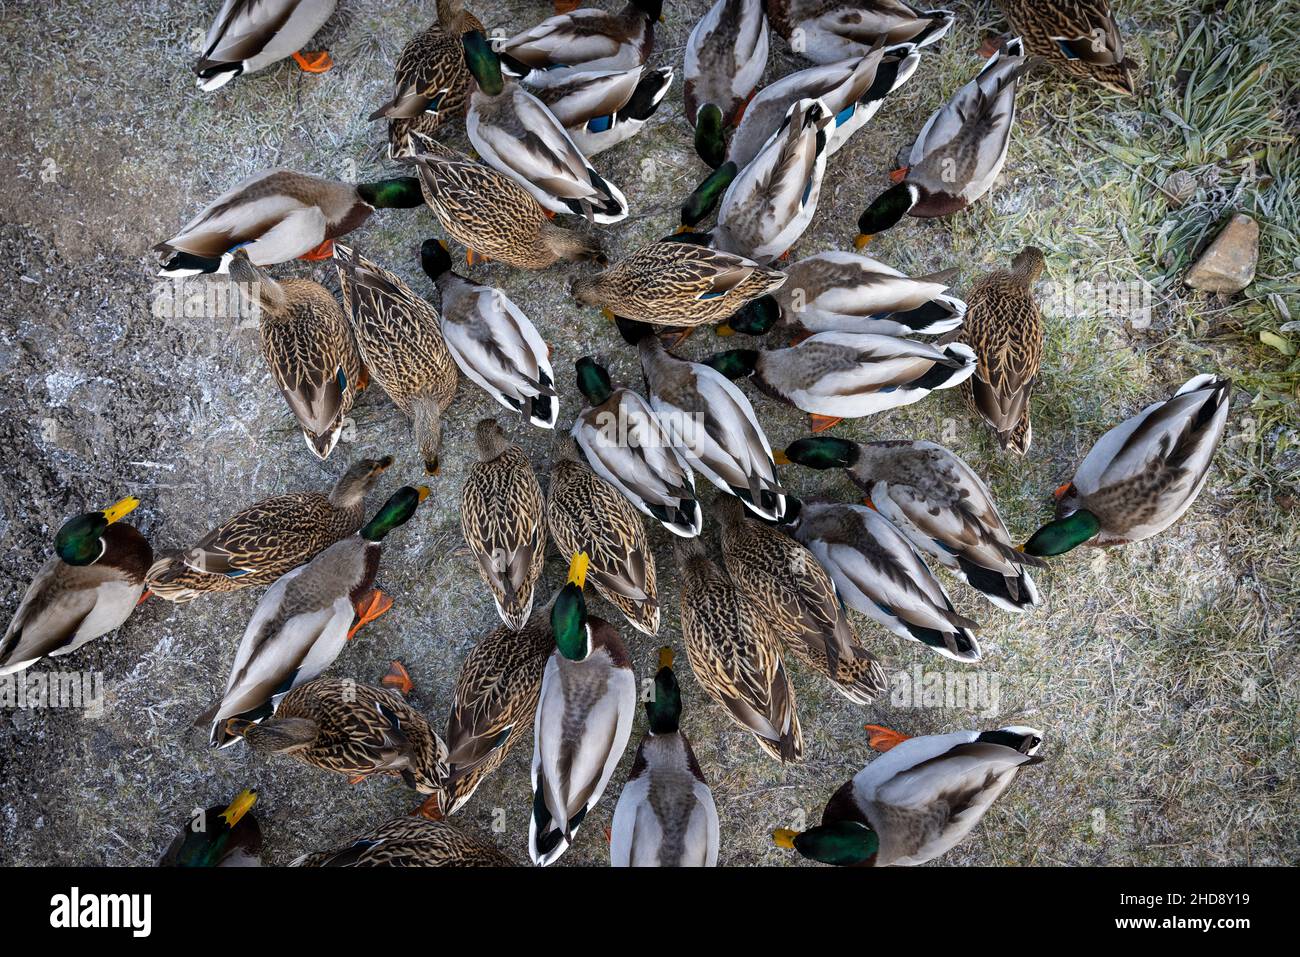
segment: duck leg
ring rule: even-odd
[[[424,802],[411,812],[412,815],[416,815],[424,817],[430,820],[439,821],[445,819],[438,805],[438,794],[432,794]]]
[[[392,608],[393,600],[378,589],[371,589],[354,602],[354,607],[356,618],[347,636],[349,640],[354,637],[358,630],[366,624],[378,618]]]
[[[334,65],[328,50],[318,51],[299,51],[292,54],[293,58],[303,72],[318,74],[324,73],[331,69]]]
[[[299,258],[306,261],[319,261],[333,258],[334,252],[334,245],[332,240],[326,240],[302,255]]]
[[[828,430],[844,420],[842,417],[829,416],[818,414],[810,414],[810,428],[813,433],[820,433]]]
[[[409,673],[401,661],[393,659],[387,672],[383,677],[380,682],[383,687],[396,691],[405,698],[410,696],[414,688],[413,683],[410,678]]]
[[[881,726],[868,724],[863,727],[870,733],[869,746],[878,752],[886,752],[911,737]]]

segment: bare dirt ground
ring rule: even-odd
[[[1226,441],[1204,494],[1180,524],[1158,540],[1107,553],[1079,550],[1039,577],[1047,602],[1033,616],[1004,615],[949,578],[959,609],[982,623],[983,663],[965,670],[860,620],[861,633],[894,673],[983,674],[990,682],[972,708],[894,698],[858,709],[794,664],[807,758],[792,768],[772,763],[703,696],[682,659],[685,723],[722,815],[722,864],[796,864],[769,841],[770,830],[816,816],[830,793],[869,759],[864,721],[918,734],[1017,723],[1045,730],[1044,763],[1026,772],[946,864],[1281,864],[1298,860],[1297,737],[1296,335],[1282,323],[1297,315],[1296,28],[1279,3],[1118,2],[1120,23],[1144,69],[1141,96],[1125,101],[1038,70],[1021,85],[1019,120],[1002,183],[975,209],[953,221],[909,221],[876,242],[872,254],[914,275],[959,266],[958,292],[1032,242],[1049,256],[1043,295],[1085,282],[1151,283],[1151,323],[1071,304],[1050,308],[1044,376],[1034,401],[1035,443],[1027,460],[1005,459],[953,392],[837,430],[848,437],[942,440],[987,477],[1014,532],[1025,536],[1049,515],[1046,499],[1103,431],[1201,371],[1224,371],[1238,382]],[[256,330],[223,317],[159,318],[154,305],[173,290],[155,279],[151,247],[237,179],[274,164],[359,181],[391,174],[382,127],[363,118],[388,95],[392,63],[405,40],[433,17],[433,4],[345,0],[319,37],[338,65],[321,77],[281,64],[208,96],[193,87],[191,43],[215,13],[217,1],[82,2],[0,2],[8,172],[0,189],[0,486],[0,607],[8,617],[66,517],[134,493],[145,503],[131,518],[160,549],[188,543],[228,514],[269,494],[328,486],[354,457],[392,452],[398,459],[380,492],[423,477],[406,421],[376,389],[354,410],[355,433],[323,464],[310,457],[261,360]],[[234,748],[215,753],[189,724],[222,686],[256,591],[179,606],[151,600],[118,632],[47,668],[103,674],[104,710],[0,710],[0,864],[151,864],[191,810],[257,787],[268,862],[278,864],[410,810],[417,798],[394,779],[351,786],[328,774]],[[446,422],[442,474],[413,522],[390,537],[379,578],[398,604],[345,650],[332,672],[374,681],[394,656],[408,663],[422,707],[441,728],[460,661],[498,618],[460,543],[457,501],[472,454],[471,424],[500,408],[465,382]],[[849,245],[858,215],[928,114],[977,70],[980,37],[1004,28],[991,3],[953,2],[962,19],[906,87],[831,163],[816,219],[794,256]],[[671,230],[679,203],[703,174],[681,112],[681,51],[705,0],[669,0],[653,60],[678,69],[670,96],[640,136],[594,163],[629,196],[633,216],[602,233],[613,258]],[[489,263],[471,274],[507,289],[553,345],[565,426],[579,407],[571,362],[589,352],[610,360],[617,379],[640,382],[634,355],[601,318],[566,295],[577,266],[532,275]],[[1223,303],[1192,295],[1178,277],[1225,216],[1243,207],[1265,226],[1259,279],[1246,294]],[[522,744],[458,817],[526,861],[529,745]],[[380,212],[349,241],[433,297],[416,259],[419,243],[437,230],[427,209]],[[659,643],[680,644],[670,536],[655,530],[665,622],[658,642],[624,629],[640,677],[651,676]],[[562,865],[605,863],[604,836],[628,759]],[[549,12],[536,0],[470,4],[489,27],[520,29]],[[764,398],[754,401],[775,447],[804,435],[807,419]],[[799,495],[852,496],[846,479],[789,468],[783,476]],[[511,424],[545,481],[552,435]],[[1174,208],[1157,187],[1176,170],[1194,176],[1192,200]],[[278,270],[337,285],[329,264],[296,263]],[[775,35],[768,79],[801,66]],[[693,356],[721,347],[708,331],[686,343]],[[563,581],[563,557],[551,554],[544,590]]]

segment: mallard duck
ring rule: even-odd
[[[765,335],[777,322],[801,339],[810,334],[825,332],[861,333],[907,337],[918,334],[940,335],[962,326],[968,304],[946,292],[956,270],[913,278],[868,257],[842,251],[827,251],[803,259],[785,268],[786,284],[769,296],[750,303],[717,330],[724,335],[731,331],[755,335]]]
[[[736,587],[762,614],[786,649],[830,680],[839,692],[856,704],[867,704],[887,689],[886,673],[876,658],[861,645],[846,615],[831,578],[805,546],[770,526],[746,516],[743,509],[724,501],[715,507],[722,530],[722,547],[725,570]]]
[[[630,735],[637,698],[637,684],[625,646],[616,630],[602,619],[588,618],[583,591],[589,560],[585,553],[577,553],[571,560],[568,580],[551,607],[551,622],[556,648],[546,663],[535,720],[532,770],[533,804],[529,830],[529,854],[535,864],[544,866],[554,862],[569,848],[582,821],[600,799],[626,747]]]
[[[925,218],[949,216],[969,206],[990,191],[1005,163],[1016,113],[1015,98],[1019,79],[1028,66],[1021,41],[1017,38],[1008,41],[972,81],[961,87],[948,102],[931,116],[911,147],[907,165],[892,175],[897,184],[875,199],[859,217],[856,247],[862,249],[873,236],[894,226],[906,215]]]
[[[772,350],[728,350],[702,360],[732,380],[750,375],[759,390],[811,414],[813,431],[825,431],[843,419],[863,417],[918,402],[933,391],[955,387],[972,374],[976,363],[974,353],[962,343],[934,346],[908,339],[882,335],[830,332],[813,335],[796,346]]]
[[[144,594],[146,573],[152,562],[152,548],[138,529],[119,521],[141,504],[136,497],[127,497],[103,510],[81,514],[64,523],[54,538],[54,556],[44,563],[30,583],[0,643],[0,676],[21,671],[48,655],[60,656],[73,652],[87,642],[117,629],[130,615]]]
[[[366,382],[360,355],[344,314],[330,292],[314,280],[291,278],[277,281],[251,262],[242,248],[235,254],[229,270],[231,280],[237,284],[241,295],[258,310],[262,351],[273,378],[300,427],[308,449],[319,459],[326,460],[337,444],[354,401]]]
[[[796,850],[806,858],[839,866],[919,865],[933,860],[960,843],[979,822],[995,800],[1007,789],[1021,767],[1038,763],[1043,734],[1029,727],[1008,727],[986,732],[966,731],[909,738],[887,730],[883,736],[890,743],[875,745],[888,750],[849,780],[827,801],[820,825],[801,832],[781,828],[773,834],[777,846]]]
[[[1055,491],[1057,519],[1037,531],[1023,548],[1028,555],[1057,556],[1085,543],[1100,546],[1122,545],[1151,538],[1173,525],[1194,502],[1205,485],[1213,456],[1223,438],[1230,405],[1231,380],[1213,375],[1197,375],[1182,386],[1170,399],[1154,403],[1100,437],[1070,480]]]
[[[980,650],[973,630],[979,625],[956,612],[946,591],[901,531],[879,513],[865,506],[844,504],[804,503],[792,522],[795,539],[804,544],[831,577],[843,602],[873,619],[901,638],[918,641],[944,656],[964,663],[980,659]]]
[[[546,542],[544,497],[526,453],[508,441],[495,419],[487,418],[476,424],[475,437],[479,461],[472,466],[462,490],[460,512],[462,533],[478,564],[480,577],[492,593],[502,622],[516,631],[527,622],[532,608],[534,589],[542,573]]]
[[[518,631],[501,626],[480,640],[466,658],[459,672],[447,725],[448,771],[441,789],[436,794],[436,811],[446,817],[456,812],[468,801],[484,778],[501,765],[516,742],[525,737],[532,728],[542,684],[544,669],[555,646],[548,617],[533,616],[525,627]]]
[[[163,556],[148,569],[145,582],[150,593],[168,601],[188,602],[204,594],[228,592],[272,583],[288,571],[304,563],[335,542],[357,531],[364,519],[364,497],[392,462],[392,458],[357,460],[328,492],[298,492],[267,498],[235,514],[202,537],[193,547]]]
[[[677,566],[681,577],[680,623],[690,667],[698,683],[721,706],[733,722],[752,734],[765,753],[784,764],[802,758],[803,742],[794,691],[787,674],[773,627],[760,607],[750,602],[730,578],[707,557],[700,539],[675,541]]]
[[[187,820],[159,860],[158,867],[229,867],[260,866],[262,836],[259,822],[250,812],[257,800],[257,791],[244,789],[230,804],[212,806],[197,812]]]
[[[491,842],[448,822],[416,816],[406,816],[389,822],[363,835],[332,849],[303,855],[292,861],[290,866],[315,867],[514,867],[515,862],[496,848]]]
[[[783,274],[742,257],[694,243],[666,239],[648,244],[597,275],[577,277],[570,287],[573,297],[584,304],[609,310],[614,315],[651,324],[689,328],[722,321],[749,302],[774,290],[786,282]]]
[[[723,140],[725,128],[736,126],[766,69],[769,49],[769,27],[762,0],[717,0],[693,28],[686,45],[684,73],[684,108],[687,121],[694,128],[697,153],[711,166],[718,167],[724,160]]]
[[[662,0],[630,0],[619,13],[593,8],[582,8],[550,17],[533,27],[505,40],[494,41],[494,48],[502,57],[505,66],[512,74],[525,77],[529,82],[548,83],[556,74],[634,68],[646,62],[654,46],[654,22],[661,20]]]
[[[674,447],[671,438],[644,397],[624,387],[614,388],[606,369],[589,356],[575,362],[579,389],[589,403],[578,415],[570,432],[593,470],[645,514],[655,519],[675,535],[689,537],[698,535],[702,526],[702,511],[696,498],[693,472]]]
[[[573,438],[565,436],[558,441],[551,469],[547,499],[547,518],[551,537],[562,554],[586,553],[589,557],[588,579],[600,595],[619,610],[635,629],[651,636],[657,633],[660,621],[655,560],[651,550],[642,517],[628,499],[581,460]]]
[[[802,99],[821,100],[836,119],[828,129],[825,155],[828,159],[873,117],[889,96],[909,80],[921,61],[914,44],[902,44],[887,49],[882,47],[858,57],[813,67],[787,75],[760,90],[749,103],[726,150],[726,158],[742,169],[756,156],[783,122],[791,107]],[[706,146],[706,151],[718,156],[721,144]]]
[[[337,7],[337,0],[224,0],[216,19],[207,32],[201,57],[194,66],[198,88],[207,92],[216,90],[238,76],[256,72],[291,55],[305,73],[324,73],[334,65],[327,51],[305,51],[301,49],[327,21]]]
[[[402,160],[416,166],[425,201],[446,231],[467,248],[468,261],[490,258],[520,268],[542,270],[561,260],[604,262],[598,239],[551,223],[542,207],[532,195],[513,180],[485,165],[429,153],[430,141],[417,135],[413,137],[419,152]]]
[[[334,258],[348,321],[367,369],[400,411],[412,421],[416,443],[428,474],[438,474],[442,414],[454,398],[459,379],[455,361],[442,336],[437,311],[427,302],[412,291],[399,277],[340,243],[336,248]]]
[[[628,202],[620,190],[597,173],[557,119],[538,98],[501,72],[500,61],[481,32],[470,32],[464,36],[465,60],[476,82],[466,119],[467,135],[484,162],[517,182],[545,208],[555,213],[573,213],[602,224],[618,223],[628,215]]]
[[[681,691],[672,669],[673,657],[671,648],[661,648],[653,692],[645,703],[648,727],[637,750],[633,766],[615,807],[610,838],[610,864],[615,867],[715,867],[718,857],[720,828],[715,802],[687,737],[680,731]]]
[[[436,21],[405,44],[396,64],[393,97],[368,117],[369,121],[387,118],[391,157],[408,155],[413,148],[407,139],[412,132],[430,136],[447,118],[463,116],[473,88],[473,79],[464,61],[461,37],[467,31],[483,31],[483,24],[464,8],[463,0],[438,0]]]
[[[636,134],[656,111],[672,82],[674,70],[668,67],[647,71],[642,66],[630,69],[583,72],[567,75],[536,91],[536,95],[565,128],[570,138],[584,156],[589,158],[624,141]]]
[[[1001,448],[1022,456],[1028,452],[1032,439],[1029,399],[1040,368],[1044,338],[1041,310],[1033,295],[1033,285],[1045,267],[1042,251],[1030,246],[1015,257],[1010,270],[995,271],[978,281],[968,296],[968,311],[961,339],[972,347],[979,361],[974,375],[962,385],[963,394],[969,403],[994,430]]]
[[[721,198],[716,226],[706,233],[710,245],[765,265],[788,252],[810,224],[818,204],[826,162],[826,130],[835,117],[820,100],[801,100],[793,105],[781,125],[750,163],[737,173]],[[710,209],[716,185],[707,180],[683,206],[683,226],[694,227]],[[735,169],[728,161],[713,178],[731,176]]]
[[[422,269],[438,288],[441,298],[440,324],[443,337],[456,363],[465,375],[504,407],[527,418],[535,426],[553,429],[560,409],[548,347],[531,321],[500,289],[480,285],[452,271],[450,257],[442,241],[430,238],[421,246]]]
[[[261,598],[244,633],[223,695],[195,722],[196,726],[210,725],[210,744],[223,748],[239,740],[227,721],[235,717],[241,734],[249,721],[258,722],[273,714],[278,704],[290,690],[317,677],[334,661],[346,643],[361,627],[391,609],[392,599],[374,587],[384,536],[407,521],[429,492],[428,488],[404,486],[392,495],[369,522],[356,533],[335,543],[308,562],[282,576]]]
[[[748,399],[732,382],[709,366],[676,358],[667,352],[650,325],[617,319],[624,338],[638,348],[651,410],[687,463],[724,492],[737,497],[757,514],[773,522],[784,515],[785,494],[778,482],[770,445]]]
[[[1125,56],[1124,43],[1106,0],[997,0],[997,4],[1007,17],[1014,32],[1023,38],[1029,55],[1041,57],[1075,75],[1088,77],[1109,89],[1124,95],[1132,95],[1135,91],[1133,75],[1135,64]]]
[[[163,260],[159,275],[173,277],[227,272],[236,250],[242,249],[255,265],[272,265],[300,258],[312,260],[328,259],[332,254],[332,240],[360,227],[377,208],[416,208],[423,203],[419,180],[413,177],[397,177],[364,184],[351,184],[276,168],[245,179],[210,203],[174,237],[153,247]]]
[[[427,796],[440,788],[447,772],[447,748],[428,722],[396,692],[360,683],[350,678],[321,677],[293,687],[277,704],[274,714],[262,721],[244,726],[242,736],[251,749],[260,754],[281,754],[319,769],[348,775],[356,781],[374,774],[399,774],[408,786]],[[237,722],[231,723],[238,734]]]
[[[922,441],[886,441],[859,443],[825,436],[798,440],[779,457],[816,469],[845,468],[850,478],[868,494],[866,503],[892,522],[918,550],[933,557],[995,605],[1009,611],[1024,612],[1040,603],[1040,596],[1026,566],[1046,567],[1044,562],[1016,551],[988,487],[961,458],[937,443]]]
[[[817,63],[829,63],[864,55],[878,42],[891,45],[909,42],[921,47],[934,43],[948,32],[956,18],[949,11],[937,10],[924,12],[902,0],[769,0],[766,9],[773,28],[789,42],[793,51]]]

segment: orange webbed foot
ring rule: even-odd
[[[332,240],[325,240],[324,242],[303,254],[299,258],[306,261],[316,261],[332,259],[334,254],[334,244]]]
[[[392,608],[393,600],[378,589],[372,589],[354,603],[356,618],[347,636],[350,641],[360,628],[378,618]]]
[[[879,752],[887,752],[910,737],[882,726],[868,724],[863,727],[870,734],[868,743],[871,748]]]
[[[393,659],[387,672],[381,680],[381,686],[396,691],[405,698],[412,693],[414,686],[410,678],[409,673],[401,661]]]
[[[688,327],[683,329],[670,330],[661,336],[661,340],[667,350],[671,351],[679,347],[694,331],[694,327]]]
[[[488,257],[484,256],[473,251],[474,250],[466,249],[466,262],[469,267],[479,263],[488,263],[489,261]]]
[[[817,414],[810,414],[810,428],[813,433],[819,433],[824,432],[832,428],[844,419],[841,417],[828,416]]]
[[[155,594],[149,589],[145,589],[139,598],[136,603],[136,607],[142,604]]]
[[[434,794],[429,796],[424,802],[411,812],[412,816],[420,816],[430,820],[437,821],[443,820],[444,816],[438,806],[438,795]]]
[[[889,177],[894,184],[901,183],[905,180],[910,172],[910,167],[905,166],[890,172]]]
[[[335,65],[327,49],[319,51],[299,51],[292,54],[293,58],[303,72],[315,74],[321,74],[330,70]]]

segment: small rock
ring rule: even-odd
[[[1234,295],[1246,288],[1254,280],[1258,259],[1259,227],[1255,220],[1238,212],[1188,272],[1185,281],[1188,286],[1208,292]]]

